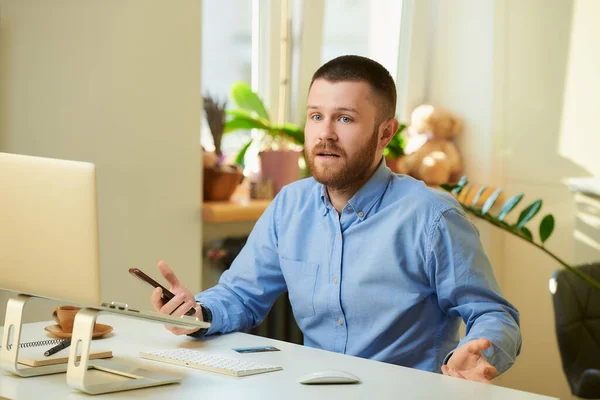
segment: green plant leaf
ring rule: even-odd
[[[254,139],[250,139],[241,149],[236,156],[235,160],[235,164],[241,166],[243,169],[245,166],[245,155],[248,149],[251,145],[252,144]]]
[[[445,190],[448,191],[452,191],[458,185],[442,184],[441,183],[440,187]]]
[[[516,207],[523,197],[525,195],[521,194],[519,194],[512,197],[508,200],[506,201],[501,210],[497,218],[499,221],[503,221],[506,216]]]
[[[265,129],[264,125],[261,124],[259,120],[242,119],[237,118],[226,121],[224,127],[224,134],[239,130],[261,129]]]
[[[486,189],[487,187],[486,185],[482,185],[477,192],[471,204],[472,207],[475,207],[481,196]]]
[[[304,145],[304,132],[301,128],[294,124],[290,123],[287,123],[281,126],[273,126],[270,131],[275,131],[282,134],[291,139],[295,143],[299,145]]]
[[[466,192],[464,188],[461,191],[461,193],[464,193],[463,200],[463,202],[466,202],[471,191],[473,187],[473,185],[472,184],[468,184],[466,187]],[[457,199],[458,199],[460,203],[461,201],[458,197],[460,197],[461,196],[457,196]]]
[[[510,229],[511,229],[511,227],[508,223],[504,221],[496,220],[498,224],[505,228]]]
[[[467,198],[471,191],[473,187],[473,184],[468,184],[467,189],[467,191],[465,193],[465,199]]]
[[[458,196],[464,187],[468,182],[468,180],[466,176],[462,176],[457,184],[457,186],[451,192],[457,196]]]
[[[555,220],[552,214],[549,214],[545,216],[540,224],[539,231],[540,238],[543,244],[549,237],[550,237],[554,229],[555,224]]]
[[[384,157],[393,159],[402,157],[404,155],[405,139],[403,135],[402,136],[402,131],[406,128],[406,124],[400,124],[395,134],[390,141],[384,150]]]
[[[532,242],[533,242],[533,237],[531,232],[528,228],[524,227],[521,228],[517,231],[528,240]]]
[[[524,209],[521,213],[516,224],[516,228],[519,229],[523,228],[527,222],[533,218],[537,214],[541,208],[542,204],[542,200],[537,200]]]
[[[231,120],[236,119],[247,120],[252,122],[261,126],[259,129],[269,129],[271,125],[269,120],[259,117],[254,114],[242,109],[234,109],[224,111]]]
[[[482,208],[482,213],[485,214],[489,211],[499,196],[503,189],[499,188],[495,190],[485,202]]]
[[[232,86],[230,95],[235,104],[240,108],[244,109],[251,112],[268,121],[270,120],[268,113],[263,103],[255,92],[253,92],[250,86],[244,82],[235,82]]]
[[[231,118],[225,122],[224,130],[224,134],[226,134],[237,130],[244,129],[244,130],[251,129],[261,129],[266,130],[270,129],[270,125],[269,121],[262,118],[257,117],[247,111],[239,109],[241,110],[226,110],[226,115]]]
[[[265,120],[264,119],[259,117],[255,114],[248,111],[240,108],[241,109],[229,109],[225,110],[225,114],[232,119],[240,118],[241,119],[251,119],[262,120],[266,121],[266,124],[269,124],[269,121]]]

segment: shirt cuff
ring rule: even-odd
[[[187,336],[195,338],[202,338],[206,336],[207,332],[207,330],[203,328],[200,328],[199,330],[192,333],[187,334]]]
[[[210,309],[205,305],[199,302],[195,302],[201,308],[202,318],[204,322],[212,323],[212,313]],[[187,335],[188,336],[196,338],[200,338],[205,336],[208,330],[208,328],[200,328],[200,329]]]
[[[225,324],[224,318],[227,314],[221,307],[219,303],[211,300],[210,296],[202,296],[202,293],[195,296],[196,301],[201,303],[211,311],[212,317],[211,325],[206,332],[195,337],[200,337],[207,336],[218,333],[222,332],[222,329]]]

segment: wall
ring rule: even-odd
[[[466,130],[459,141],[467,167],[467,174],[474,180],[504,187],[507,195],[526,193],[522,207],[540,197],[544,202],[542,214],[529,224],[535,237],[541,216],[551,212],[556,218],[557,230],[547,244],[548,248],[569,262],[582,262],[580,225],[587,220],[587,235],[598,235],[598,212],[591,216],[578,214],[573,194],[568,191],[565,180],[570,177],[598,175],[600,166],[596,153],[600,137],[594,130],[594,112],[600,104],[599,45],[593,38],[598,37],[600,29],[592,20],[600,11],[600,4],[594,0],[558,1],[534,0],[440,0],[435,2],[433,52],[430,67],[428,101],[450,108],[466,118]],[[520,310],[524,342],[522,352],[514,367],[494,383],[509,387],[564,398],[572,398],[562,370],[554,330],[554,317],[548,286],[549,275],[560,266],[533,247],[514,237],[485,227],[482,236],[504,293]],[[592,255],[586,252],[585,259],[600,259],[597,248]]]
[[[600,43],[596,39],[600,33],[600,28],[593,17],[600,14],[600,3],[593,0],[577,0],[574,5],[572,29],[570,37],[570,53],[567,65],[563,112],[557,149],[562,158],[577,166],[577,170],[572,176],[590,176],[600,177],[600,162],[597,151],[600,147],[600,133],[597,127],[597,111],[600,107]],[[574,262],[578,264],[600,260],[600,199],[583,195],[575,195],[576,214],[574,235],[575,243]]]
[[[421,45],[430,45],[431,49],[427,67],[428,75],[424,86],[425,90],[424,101],[432,104],[449,108],[465,119],[465,130],[458,139],[458,145],[461,151],[465,166],[465,173],[472,182],[482,183],[497,182],[499,173],[493,161],[493,117],[495,112],[494,89],[495,76],[498,72],[494,67],[495,56],[494,51],[496,6],[494,0],[473,1],[469,0],[450,1],[444,0],[433,0],[432,5],[432,30],[429,44],[422,41]],[[480,232],[482,242],[494,267],[496,276],[502,286],[503,270],[499,267],[503,262],[503,254],[498,247],[490,244],[502,242],[505,238],[496,230],[484,223],[474,221]]]
[[[169,3],[158,0],[95,1],[61,0],[50,2],[43,0],[1,0],[0,8],[0,151],[95,162],[97,166],[102,296],[105,301],[119,300],[137,307],[150,308],[149,289],[129,276],[127,269],[138,266],[157,278],[156,262],[162,259],[169,261],[193,292],[201,288],[201,230],[200,203],[201,173],[199,143],[201,112],[200,75],[201,0],[185,0]],[[44,313],[40,318],[48,319],[49,313]]]
[[[500,154],[504,178],[503,185],[508,193],[526,193],[525,204],[539,198],[545,200],[541,215],[554,214],[558,229],[547,244],[548,248],[569,261],[573,262],[573,239],[574,208],[572,197],[563,180],[568,177],[581,175],[584,171],[576,164],[561,156],[558,147],[561,130],[561,117],[564,107],[565,80],[568,57],[573,7],[573,1],[547,2],[542,0],[508,1],[504,22],[505,30],[504,91],[501,99],[504,112],[500,123],[503,128],[496,152]],[[506,295],[514,300],[521,313],[524,347],[516,366],[506,375],[504,383],[512,387],[567,399],[570,394],[562,369],[554,332],[554,318],[548,281],[552,271],[561,267],[543,253],[515,238],[506,238],[504,247],[505,259],[504,267]],[[537,227],[540,220],[538,216],[529,226]]]

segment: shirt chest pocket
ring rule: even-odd
[[[288,260],[280,257],[280,266],[285,279],[291,305],[296,319],[309,317],[315,315],[314,300],[319,265],[316,263]]]

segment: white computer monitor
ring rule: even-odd
[[[0,153],[0,254],[0,288],[20,293],[88,306],[101,306],[101,300],[95,166],[90,163]]]
[[[67,366],[59,364],[25,369],[19,368],[17,360],[22,322],[22,312],[26,302],[32,296],[51,299],[83,307],[76,317],[72,340],[78,346],[71,346],[67,375],[69,384],[83,391],[94,394],[156,385],[175,381],[153,373],[123,384],[86,383],[85,372],[90,367],[117,372],[121,370],[109,361],[101,360],[88,363],[91,334],[98,312],[110,312],[187,327],[207,327],[211,325],[192,317],[174,317],[143,310],[134,310],[122,304],[104,304],[101,298],[98,221],[95,166],[90,163],[12,154],[0,153],[0,288],[18,293],[18,297],[8,300],[0,358],[0,367],[23,377],[67,371]],[[126,368],[126,376],[131,376],[131,368]],[[80,354],[82,362],[74,362]]]

